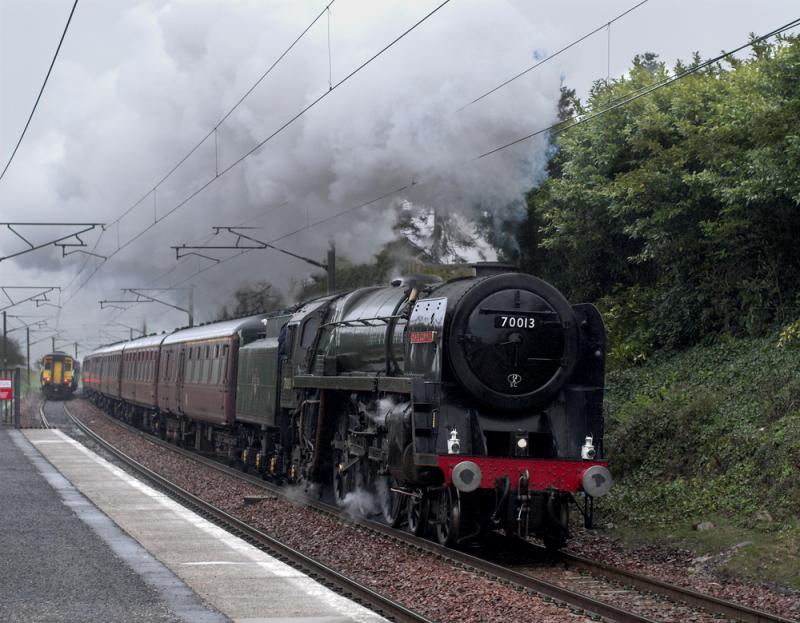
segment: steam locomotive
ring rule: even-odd
[[[455,546],[496,529],[523,536],[536,535],[550,548],[562,547],[569,535],[569,508],[575,505],[590,523],[594,499],[607,493],[613,481],[602,454],[605,330],[598,311],[589,304],[570,305],[560,292],[542,280],[497,263],[475,264],[475,276],[441,283],[422,278],[397,279],[390,287],[363,288],[310,301],[285,312],[205,325],[109,346],[89,354],[84,361],[84,388],[93,401],[122,418],[184,446],[222,456],[270,479],[328,489],[341,505],[356,491],[383,492],[386,520],[420,535],[430,532],[445,546]]]

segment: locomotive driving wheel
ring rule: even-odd
[[[406,514],[409,531],[416,536],[422,536],[426,530],[429,511],[429,500],[427,494],[422,491],[417,491],[414,495],[410,496],[407,502],[406,508],[407,512]]]
[[[346,496],[355,489],[357,465],[353,465],[347,449],[348,419],[345,415],[339,419],[332,444],[332,485],[335,502],[341,507],[344,503]]]
[[[458,542],[461,526],[461,509],[460,496],[458,491],[452,487],[447,487],[438,494],[436,502],[436,530],[437,538],[440,544],[447,547],[454,547]]]
[[[388,482],[388,502],[384,511],[384,518],[386,522],[394,528],[398,528],[403,520],[403,512],[406,511],[406,500],[407,496],[392,490],[397,487],[397,481],[392,477]]]

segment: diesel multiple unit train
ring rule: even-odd
[[[357,490],[384,491],[386,520],[420,535],[431,531],[443,545],[454,546],[498,528],[513,534],[539,536],[551,549],[563,546],[568,536],[568,510],[573,503],[590,522],[594,498],[606,494],[612,479],[602,455],[605,334],[600,314],[589,304],[572,305],[549,283],[498,264],[477,264],[474,276],[436,283],[420,278],[397,279],[390,287],[369,287],[316,299],[287,311],[209,324],[104,347],[84,358],[83,387],[95,403],[128,421],[182,445],[237,461],[243,468],[283,482],[329,487],[338,503]]]
[[[77,387],[79,376],[80,365],[78,361],[63,351],[55,351],[44,356],[41,361],[40,388],[45,397],[49,399],[58,398],[68,398],[73,394]]]

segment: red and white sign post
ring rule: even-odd
[[[13,400],[13,384],[11,379],[0,379],[0,400]]]

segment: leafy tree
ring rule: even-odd
[[[21,352],[20,348],[16,341],[10,338],[5,338],[0,334],[0,357],[2,357],[2,353],[6,352],[6,367],[11,368],[25,363],[25,358]],[[2,350],[4,339],[5,341],[5,351]],[[0,368],[3,368],[3,363],[0,359]]]
[[[796,121],[800,116],[800,81],[796,80],[800,57],[800,40],[790,36],[774,44],[759,44],[749,59],[712,66],[556,136],[549,178],[528,196],[528,222],[520,231],[522,266],[555,282],[573,298],[599,302],[609,317],[617,353],[628,359],[643,355],[653,348],[684,346],[718,333],[757,334],[796,315],[800,290],[800,253],[796,242],[800,233],[800,141]],[[616,81],[595,83],[586,104],[588,110],[597,110],[671,75],[653,53],[635,57],[628,75]],[[673,72],[684,71],[687,66],[678,62]],[[697,54],[688,67],[700,65]]]

